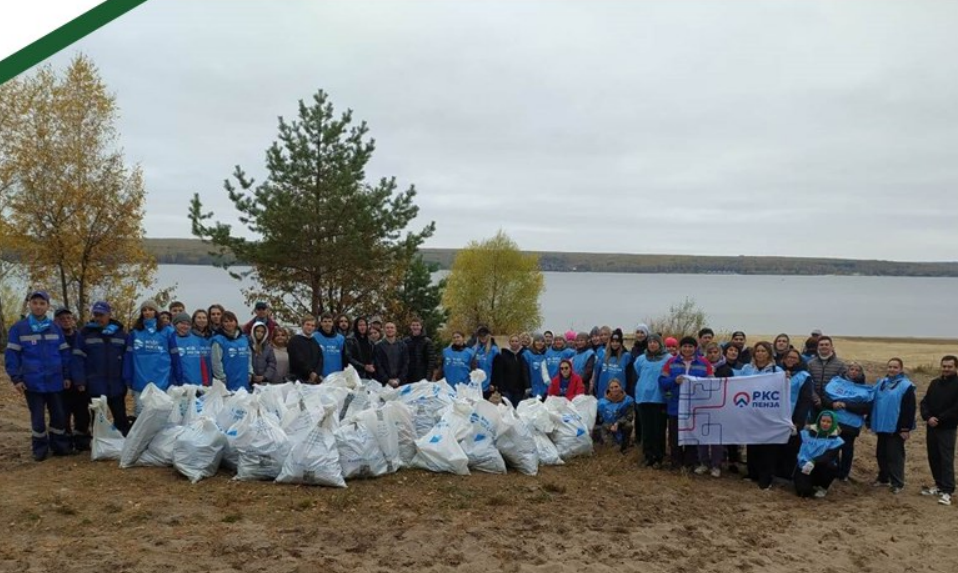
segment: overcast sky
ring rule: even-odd
[[[129,159],[143,165],[149,193],[145,226],[149,237],[190,237],[187,202],[195,191],[222,220],[236,220],[221,184],[238,163],[251,174],[263,175],[264,151],[276,137],[277,116],[294,117],[298,101],[324,88],[338,109],[353,108],[356,118],[367,120],[378,145],[368,176],[396,176],[402,188],[415,183],[421,210],[417,227],[434,219],[438,230],[426,246],[455,248],[503,229],[525,249],[605,252],[807,256],[958,261],[958,2],[728,2],[586,2],[381,2],[152,0],[52,59],[61,66],[79,49],[92,56],[120,104],[122,141]]]

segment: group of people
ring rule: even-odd
[[[591,332],[516,333],[500,349],[489,328],[480,325],[474,333],[451,332],[451,343],[440,351],[426,334],[421,321],[412,319],[407,336],[400,336],[396,324],[376,317],[304,316],[296,333],[274,322],[267,303],[256,303],[253,317],[242,326],[236,314],[217,304],[186,314],[184,304],[173,301],[165,311],[152,301],[144,302],[130,330],[113,318],[110,303],[100,300],[91,306],[91,320],[79,328],[70,309],[59,307],[49,319],[50,297],[40,290],[28,296],[29,315],[12,326],[5,355],[6,370],[17,389],[24,394],[31,414],[33,456],[39,460],[90,448],[89,398],[105,395],[116,428],[125,434],[132,422],[126,411],[126,393],[133,392],[135,416],[141,412],[140,394],[150,383],[162,390],[179,383],[207,386],[217,378],[230,390],[251,389],[252,385],[297,381],[314,385],[351,364],[362,376],[394,387],[413,382],[445,380],[451,385],[470,383],[473,370],[483,370],[482,390],[487,399],[515,404],[529,397],[594,395],[598,400],[596,437],[623,450],[640,442],[643,464],[720,477],[724,468],[769,489],[776,477],[791,480],[800,496],[824,497],[834,479],[849,480],[857,437],[866,426],[877,434],[878,485],[899,493],[905,485],[905,448],[918,414],[926,424],[928,457],[935,483],[921,491],[948,506],[954,491],[954,457],[958,411],[958,358],[949,355],[941,359],[941,375],[933,381],[920,402],[899,358],[889,359],[885,376],[869,385],[862,364],[838,359],[831,338],[815,330],[799,352],[785,334],[747,346],[745,332],[734,332],[727,343],[719,345],[711,328],[702,328],[697,337],[665,338],[640,324],[628,349],[622,330],[596,326]],[[782,371],[790,386],[793,434],[787,444],[746,444],[744,469],[741,445],[684,447],[678,444],[679,389],[688,376],[731,378]]]

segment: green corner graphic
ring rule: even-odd
[[[6,58],[0,61],[0,82],[1,84],[27,70],[94,31],[142,4],[148,0],[107,0]]]

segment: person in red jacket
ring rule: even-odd
[[[552,380],[548,390],[548,396],[564,396],[570,400],[579,395],[585,394],[585,386],[580,376],[573,371],[571,361],[566,359],[560,362],[559,373]]]

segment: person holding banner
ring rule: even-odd
[[[905,443],[910,436],[910,432],[916,427],[915,420],[917,406],[915,386],[904,374],[902,359],[892,357],[887,364],[887,376],[877,383],[870,419],[871,430],[878,436],[876,455],[880,473],[873,485],[880,487],[890,487],[893,494],[898,494],[903,490],[905,483]]]
[[[834,412],[826,410],[819,414],[816,423],[801,431],[801,445],[797,458],[797,466],[794,471],[794,485],[796,493],[799,497],[824,498],[838,471],[837,462],[839,452],[844,440],[840,437],[841,431]]]
[[[849,480],[854,454],[854,445],[864,423],[865,416],[871,411],[874,398],[874,387],[867,385],[863,367],[857,362],[848,362],[845,375],[833,377],[826,386],[823,401],[825,408],[835,412],[844,442],[839,453],[838,472],[838,479],[845,482]]]
[[[659,377],[663,370],[665,364],[671,357],[664,349],[662,339],[657,333],[647,336],[647,349],[634,360],[633,371],[636,379],[634,395],[639,417],[637,427],[641,435],[644,463],[646,467],[660,468],[665,456],[666,448],[666,430],[667,420],[665,399],[659,385]]]
[[[775,473],[776,463],[781,447],[777,444],[749,444],[746,451],[748,473],[745,478],[757,482],[760,488],[765,491],[770,490]],[[742,376],[751,376],[781,371],[780,367],[776,365],[773,358],[774,354],[772,345],[766,341],[757,342],[751,351],[752,362],[744,366],[742,370]]]
[[[697,451],[696,447],[679,445],[679,431],[678,418],[680,387],[687,376],[704,377],[711,377],[713,373],[712,366],[697,354],[697,341],[694,337],[686,336],[679,343],[679,353],[668,360],[664,365],[659,380],[660,387],[667,400],[668,429],[671,458],[671,465],[673,470],[690,470],[695,466]]]
[[[695,471],[699,476],[708,472],[714,478],[721,478],[721,465],[724,455],[727,446],[717,444],[698,446],[698,454],[699,464]],[[728,378],[734,376],[734,372],[726,362],[720,346],[714,342],[708,342],[703,349],[705,358],[713,368],[713,375],[718,378]],[[736,455],[735,462],[731,462],[730,455],[730,464],[739,462]],[[702,337],[700,332],[700,342]]]

